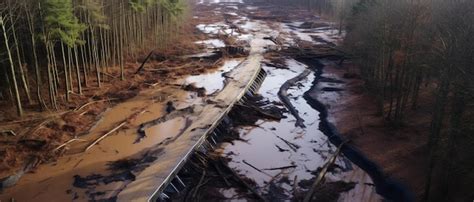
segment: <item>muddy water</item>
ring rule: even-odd
[[[216,70],[215,70],[205,73],[198,75],[193,75],[188,77],[184,80],[184,84],[192,84],[197,87],[200,88],[205,88],[206,92],[207,95],[213,94],[223,89],[223,88],[225,84],[225,78],[223,75],[229,72],[239,65],[244,60],[242,59],[231,59],[229,60],[224,62],[224,63],[221,67]]]
[[[264,65],[263,68],[268,74],[258,93],[271,103],[284,107],[278,96],[279,88],[288,80],[297,76],[309,68],[314,72],[287,91],[292,104],[297,110],[304,121],[305,128],[295,127],[296,119],[290,112],[285,113],[286,118],[279,121],[260,120],[256,123],[259,127],[249,126],[242,126],[238,128],[241,138],[247,141],[235,141],[231,144],[223,142],[218,149],[222,155],[231,159],[229,166],[243,175],[256,182],[257,188],[262,194],[275,192],[273,184],[284,189],[278,198],[281,200],[291,200],[293,195],[293,184],[304,181],[312,182],[320,169],[335,152],[337,148],[329,142],[327,137],[319,128],[320,119],[319,112],[311,107],[303,97],[304,93],[312,89],[318,70],[307,66],[291,58],[286,58],[286,69],[280,69]],[[267,49],[278,48],[271,41],[260,40],[264,37],[280,37],[284,45],[290,46],[294,45],[299,41],[303,41],[313,44],[334,44],[343,37],[328,23],[320,22],[327,25],[314,28],[302,28],[303,22],[282,23],[257,20],[252,20],[228,6],[230,4],[222,3],[216,10],[223,11],[233,16],[238,15],[237,19],[232,22],[241,32],[234,35],[238,40],[248,40],[254,43],[252,47],[259,47],[254,44],[258,41],[260,46]],[[349,191],[342,193],[338,201],[380,201],[381,197],[376,194],[372,181],[368,175],[341,154],[336,160],[333,168],[326,176],[327,181],[332,182],[342,181],[355,184],[354,188]],[[226,33],[230,26],[222,21],[212,24],[202,24],[196,27],[206,34]],[[224,196],[235,199],[238,194],[234,188],[228,189],[219,189]],[[240,5],[239,9],[243,9],[253,12],[258,11],[258,7]],[[325,96],[337,97],[337,92],[333,92],[334,95],[325,94]],[[332,84],[326,84],[330,87],[339,87]],[[288,167],[282,170],[274,168]],[[290,146],[287,142],[298,147]]]
[[[138,158],[141,152],[149,150],[168,138],[178,134],[184,123],[181,119],[175,119],[150,129],[147,133],[146,141],[135,143],[137,138],[136,127],[142,123],[163,116],[164,100],[174,100],[179,108],[187,105],[191,102],[189,93],[169,87],[147,90],[132,100],[122,103],[104,112],[101,119],[90,131],[86,136],[80,137],[84,142],[74,142],[67,146],[67,154],[56,161],[39,166],[34,173],[26,173],[14,187],[4,190],[0,196],[0,201],[6,201],[12,198],[18,201],[30,201],[34,199],[38,201],[56,201],[87,200],[113,197],[120,188],[127,185],[127,181],[113,181],[106,184],[96,184],[93,190],[75,186],[77,176],[84,177],[94,175],[107,176],[110,172],[108,163],[125,158]],[[86,152],[83,151],[91,142],[123,122],[128,120],[126,126],[106,138]],[[200,102],[198,99],[192,102]]]

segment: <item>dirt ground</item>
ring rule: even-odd
[[[381,167],[386,174],[393,178],[398,180],[415,193],[417,201],[420,200],[424,191],[425,175],[428,164],[428,155],[427,141],[430,122],[429,111],[428,111],[431,101],[427,99],[429,91],[422,89],[420,97],[420,107],[415,111],[409,110],[409,114],[406,117],[405,125],[400,128],[396,129],[386,123],[383,118],[377,114],[375,98],[368,93],[364,86],[364,81],[358,78],[347,79],[343,77],[347,73],[349,67],[352,74],[358,70],[351,64],[345,64],[342,68],[335,65],[330,65],[325,67],[323,76],[339,79],[346,82],[344,90],[340,92],[341,97],[335,102],[323,102],[329,108],[329,118],[336,126],[340,133],[348,139],[367,156]]]

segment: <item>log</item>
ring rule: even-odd
[[[147,56],[146,58],[139,67],[135,73],[136,74],[138,74],[144,67],[144,66],[149,59],[152,55],[154,53],[153,49]]]
[[[331,157],[320,172],[316,180],[308,192],[304,199],[304,202],[308,202],[311,201],[312,198],[317,187],[323,180],[327,172],[329,167],[334,163],[337,157],[341,153],[342,149],[341,151],[342,147],[349,141],[344,141],[346,142],[341,143],[338,147],[335,154]]]
[[[297,110],[291,103],[288,97],[288,93],[287,92],[290,87],[294,85],[299,81],[307,77],[311,72],[311,70],[307,69],[305,69],[302,73],[295,77],[285,82],[281,87],[278,93],[278,95],[280,99],[288,109],[292,115],[296,118],[296,121],[295,126],[303,128],[305,128],[305,125],[303,124],[304,120],[299,116],[299,112]]]

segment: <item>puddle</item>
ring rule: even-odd
[[[329,25],[329,24],[325,26],[309,29],[298,28],[305,23],[302,22],[293,22],[289,23],[281,23],[281,30],[289,34],[294,34],[299,39],[314,44],[318,44],[335,43],[340,40],[345,36],[345,32],[339,34],[338,30]],[[289,44],[294,44],[294,39],[286,39]]]
[[[238,10],[238,7],[236,6],[227,6],[226,8],[237,10]]]
[[[211,39],[207,40],[198,41],[194,42],[197,44],[201,44],[206,46],[208,48],[221,48],[226,46],[224,42],[222,40],[218,39]]]
[[[222,29],[223,30],[228,29],[229,26],[223,23],[215,23],[213,24],[200,24],[196,26],[199,30],[206,34],[213,34],[215,35],[220,33]]]
[[[239,27],[243,29],[246,31],[251,31],[256,32],[254,31],[259,31],[260,27],[259,25],[262,24],[256,21],[247,21],[242,25]]]
[[[212,72],[202,74],[193,76],[190,76],[185,79],[185,84],[193,84],[197,87],[200,88],[205,88],[206,90],[206,94],[212,94],[223,89],[224,85],[225,78],[223,74],[232,70],[239,65],[242,61],[242,59],[233,59],[227,61],[218,69]]]
[[[197,3],[200,4],[206,4],[204,3],[211,4],[227,3],[237,3],[242,4],[244,3],[243,0],[201,0]]]

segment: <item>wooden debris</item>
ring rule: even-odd
[[[55,148],[53,151],[56,151],[75,141],[84,141],[86,140],[76,138],[72,138],[74,139],[71,139],[68,141]]]
[[[293,183],[293,195],[294,199],[296,199],[298,194],[297,185],[297,175],[295,175]]]
[[[228,181],[226,177],[220,169],[217,164],[214,163],[213,165],[217,172],[221,177],[225,183],[227,187],[231,187],[231,185]]]
[[[297,148],[298,149],[301,147],[297,145],[288,141],[281,137],[277,135],[277,139],[278,138],[288,145],[294,152],[297,152]]]
[[[74,111],[79,111],[84,108],[92,104],[106,101],[111,101],[119,99],[117,98],[112,98],[110,99],[106,99],[100,100],[89,102],[85,104],[78,108],[74,109]]]
[[[142,63],[135,73],[136,74],[138,74],[144,67],[144,66],[149,59],[154,53],[153,49],[147,56],[146,58]]]
[[[287,92],[290,87],[294,85],[299,81],[307,77],[311,72],[311,70],[307,69],[305,69],[302,73],[295,77],[285,82],[281,87],[278,93],[278,95],[280,99],[296,119],[296,121],[295,125],[298,127],[305,128],[305,125],[303,124],[304,120],[299,116],[299,112],[297,110],[291,103],[288,97],[288,93]]]
[[[227,168],[238,182],[244,186],[244,187],[250,191],[257,197],[262,201],[269,201],[262,196],[253,188],[247,183],[232,169],[225,164],[221,158],[220,160],[225,167],[227,167]]]
[[[320,172],[316,180],[308,192],[304,199],[304,202],[308,202],[311,201],[315,191],[317,187],[323,180],[327,172],[329,167],[333,164],[341,152],[342,147],[349,141],[344,141],[346,142],[341,143],[338,147],[335,154],[334,154],[324,166],[322,170]]]
[[[273,176],[267,173],[256,167],[244,160],[242,162],[247,165],[259,172],[271,177],[273,177]]]
[[[188,107],[171,111],[163,116],[157,119],[144,123],[141,124],[138,130],[138,133],[140,133],[144,134],[146,129],[156,125],[167,121],[178,117],[183,117],[190,114],[194,112],[194,106],[189,106],[191,107]]]
[[[263,170],[282,170],[290,168],[295,168],[298,166],[294,165],[289,165],[291,166],[285,166],[281,167],[269,168]]]
[[[199,182],[198,181],[198,185],[194,188],[194,191],[192,195],[192,198],[196,198],[196,194],[197,194],[200,187],[202,186],[204,178],[205,178],[206,174],[206,170],[204,170]]]
[[[97,139],[87,147],[84,151],[85,152],[87,151],[95,145],[105,138],[109,135],[120,129],[122,127],[128,122],[126,121],[123,122],[116,127],[111,130]]]
[[[264,117],[269,119],[276,120],[281,120],[281,117],[268,113],[258,107],[254,106],[249,106],[241,104],[236,104],[236,106],[238,106],[254,110]]]
[[[8,134],[12,136],[17,136],[15,132],[12,130],[7,130],[3,131],[0,131],[0,133]]]

